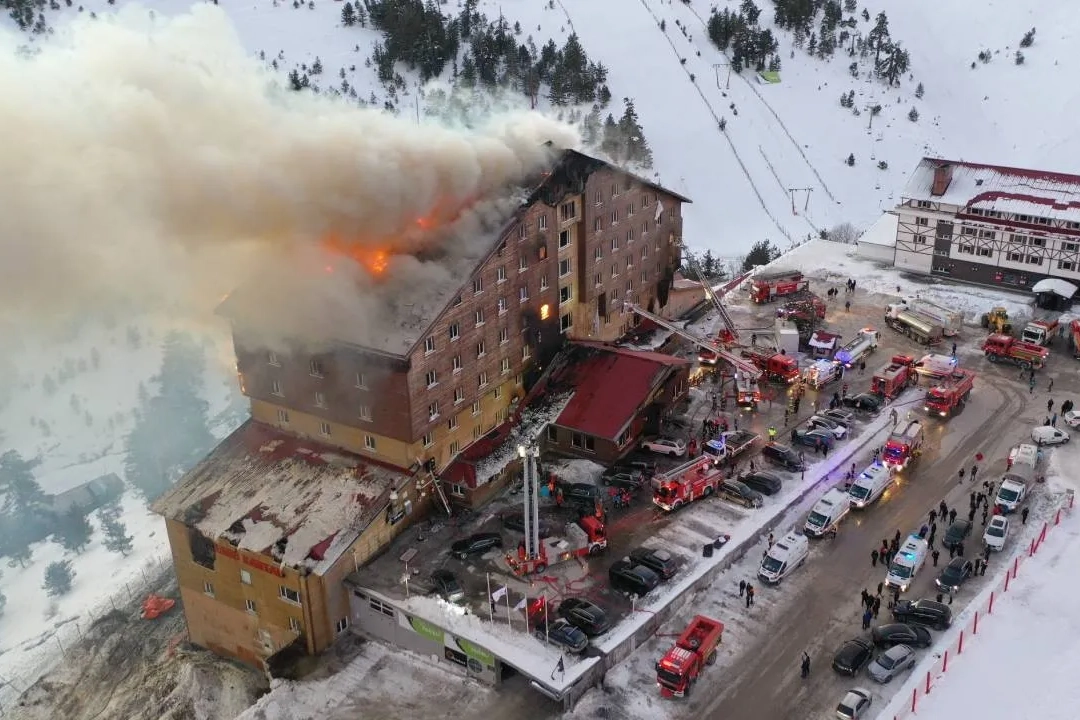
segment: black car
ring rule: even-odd
[[[788,446],[773,442],[769,442],[762,449],[762,457],[771,462],[789,471],[798,472],[806,469],[806,462],[801,458],[799,453]]]
[[[877,413],[881,408],[883,403],[882,399],[875,395],[867,393],[862,393],[852,396],[847,396],[842,399],[842,404],[846,407],[859,411],[870,413]]]
[[[738,480],[725,480],[720,485],[717,492],[720,497],[731,501],[749,508],[754,508],[761,507],[763,503],[762,495]]]
[[[640,474],[646,480],[650,479],[656,472],[656,463],[643,460],[622,460],[606,470],[602,474],[617,474],[621,473]]]
[[[650,569],[664,580],[670,579],[678,571],[678,563],[671,553],[666,550],[647,547],[638,547],[630,552],[629,558],[636,564],[642,565]]]
[[[831,431],[818,429],[810,430],[805,430],[793,428],[790,432],[790,437],[792,445],[802,445],[813,448],[831,448],[835,445],[836,439]]]
[[[947,605],[926,599],[912,600],[901,600],[893,609],[893,616],[897,622],[920,625],[939,630],[944,630],[951,626],[951,610]]]
[[[483,553],[493,548],[502,548],[502,539],[499,533],[491,532],[475,533],[464,539],[456,541],[452,544],[450,550],[451,554],[463,560],[471,555]]]
[[[618,560],[609,569],[609,581],[613,589],[626,592],[633,595],[643,596],[657,587],[660,583],[660,577],[650,569],[640,564],[636,564],[629,560]]]
[[[739,476],[739,480],[750,488],[766,495],[772,495],[780,491],[782,487],[782,481],[776,474],[765,471],[756,471]]]
[[[935,580],[936,587],[943,592],[952,594],[959,590],[963,584],[973,573],[973,563],[962,557],[956,557],[950,561]]]
[[[446,601],[454,603],[460,603],[464,601],[465,597],[464,591],[456,577],[451,571],[443,569],[438,569],[433,572],[430,579],[432,587],[432,591]]]
[[[606,486],[613,486],[621,489],[634,490],[640,489],[645,482],[645,478],[641,473],[625,472],[607,473],[601,476],[602,483]]]
[[[835,654],[832,663],[832,667],[837,673],[853,677],[872,660],[873,652],[873,645],[860,637],[844,642]]]
[[[855,419],[854,414],[850,411],[837,408],[822,411],[818,413],[821,416],[832,420],[838,424],[846,428],[851,428]]]
[[[558,615],[590,637],[598,636],[608,631],[613,623],[607,614],[602,608],[588,600],[581,598],[571,597],[562,601],[558,608]]]
[[[508,529],[516,532],[523,533],[525,529],[524,516],[523,512],[509,512],[502,517],[503,526]],[[550,524],[542,520],[540,520],[539,534],[541,538],[551,537],[554,531]]]
[[[871,634],[872,643],[878,648],[887,649],[900,644],[921,648],[929,647],[932,643],[932,637],[926,628],[916,625],[910,625],[902,623],[892,623],[873,627]]]
[[[600,490],[594,485],[586,483],[564,483],[559,486],[564,501],[576,504],[582,504],[591,506],[595,504],[600,495]]]
[[[538,639],[563,648],[572,653],[577,654],[584,652],[588,646],[588,638],[584,632],[564,619],[558,619],[538,627],[535,632]]]
[[[942,544],[945,548],[950,549],[958,546],[970,535],[972,528],[972,523],[968,520],[964,518],[960,518],[951,524],[947,530],[942,540]]]

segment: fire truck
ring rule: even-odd
[[[525,554],[524,546],[519,546],[517,554],[507,553],[506,562],[514,574],[521,576],[544,572],[548,567],[576,558],[591,555],[597,555],[606,549],[608,545],[605,525],[594,515],[587,515],[579,519],[577,523],[567,523],[563,536],[541,538],[537,558],[528,558]]]
[[[1070,329],[1072,337],[1073,351],[1073,355],[1074,359],[1080,359],[1080,320],[1073,320],[1070,324]]]
[[[755,275],[751,283],[750,297],[752,301],[759,304],[772,302],[793,296],[808,289],[809,283],[800,271],[789,271]]]
[[[903,430],[893,432],[886,443],[882,456],[882,461],[886,467],[896,470],[902,470],[909,464],[911,460],[920,454],[923,441],[923,425],[918,421],[910,421]]]
[[[844,364],[847,368],[851,368],[867,355],[876,349],[880,338],[880,332],[870,326],[860,330],[852,340],[834,352],[834,360]]]
[[[706,666],[714,664],[717,656],[717,646],[721,643],[724,626],[721,622],[701,615],[694,618],[679,637],[676,642],[656,665],[657,683],[663,697],[683,697],[690,694],[691,688]]]
[[[894,304],[887,307],[885,315],[885,323],[891,328],[905,335],[919,344],[932,345],[941,341],[944,333],[943,327],[934,319],[923,313],[908,309],[904,305]]]
[[[819,359],[803,371],[803,378],[810,387],[816,390],[821,388],[828,384],[842,379],[843,375],[842,370],[843,366],[839,363],[831,360]]]
[[[710,454],[704,454],[693,462],[680,466],[679,471],[667,474],[660,481],[653,494],[653,503],[665,511],[672,511],[684,505],[714,494],[724,478],[724,472],[716,465],[716,458]]]
[[[917,383],[918,376],[914,370],[915,359],[905,355],[898,355],[893,357],[889,363],[884,366],[873,375],[870,391],[890,399],[894,398],[907,388]]]
[[[1021,340],[1028,343],[1041,346],[1048,346],[1058,332],[1059,324],[1059,320],[1035,320],[1028,323],[1023,330],[1021,334]]]
[[[1024,369],[1035,368],[1041,368],[1045,363],[1049,355],[1047,348],[1018,340],[1010,336],[1001,334],[992,334],[986,338],[982,346],[986,358],[991,362],[1010,362]]]
[[[937,415],[941,417],[949,417],[959,410],[960,406],[967,400],[973,388],[975,373],[965,369],[957,369],[949,376],[932,386],[928,391],[924,400],[924,409],[927,413]]]
[[[809,322],[825,319],[827,307],[825,302],[815,294],[809,294],[809,297],[790,301],[777,310],[776,314],[778,318]]]
[[[742,350],[742,356],[751,360],[762,372],[768,379],[790,384],[799,378],[800,374],[797,361],[788,355],[781,353],[760,352],[753,350]]]

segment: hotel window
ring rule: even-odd
[[[1080,246],[1080,244],[1072,242],[1062,242],[1062,250],[1068,252],[1075,252]]]
[[[630,295],[633,291],[633,285],[632,280],[628,280],[627,282],[626,289],[626,293],[629,298]]]
[[[560,220],[564,222],[575,219],[577,216],[576,202],[571,201],[562,204],[560,207]]]
[[[626,261],[626,269],[628,270],[633,267],[634,261],[633,256],[627,256]]]
[[[993,252],[992,248],[977,248],[976,255],[980,257],[993,257]]]
[[[214,588],[212,583],[208,581],[204,581],[204,593],[210,597],[214,597]]]
[[[988,239],[992,240],[996,238],[996,232],[988,230],[980,230],[978,236],[983,239]]]
[[[928,226],[929,222],[928,218],[924,217],[916,217],[916,226]]]
[[[1033,237],[1029,239],[1029,245],[1036,247],[1046,247],[1046,239],[1042,237]]]
[[[617,236],[613,236],[611,239],[610,246],[612,252],[618,251],[619,247],[619,240]]]
[[[530,355],[530,346],[525,344],[522,348],[521,356],[523,361],[529,359]]]
[[[429,404],[429,420],[435,420],[439,415],[439,405],[438,400]]]
[[[523,221],[518,227],[517,232],[518,238],[522,239],[526,238],[527,234],[527,224]]]
[[[287,410],[279,408],[277,411],[277,415],[279,423],[284,424],[289,424],[289,414]]]
[[[603,256],[603,252],[602,247],[598,245],[594,249],[594,261],[598,261],[602,260]]]
[[[364,405],[360,405],[358,413],[360,420],[368,422],[372,422],[372,411],[370,406]]]
[[[546,215],[541,215],[538,219],[538,226],[539,230],[546,230],[548,226],[548,220]]]
[[[641,259],[643,260],[647,259],[648,255],[648,245],[643,245],[641,251]]]
[[[309,365],[309,370],[311,375],[317,377],[323,377],[323,366],[320,360],[316,359],[311,359]]]
[[[473,290],[474,294],[479,294],[483,292],[483,282],[482,278],[477,277],[473,282]]]
[[[487,386],[489,381],[487,372],[485,371],[478,374],[478,387],[482,388]]]
[[[367,379],[365,373],[357,372],[355,378],[355,386],[360,389],[368,389]]]
[[[529,298],[528,293],[528,289],[527,285],[519,288],[519,303],[525,303]]]
[[[1007,260],[1013,262],[1023,262],[1023,254],[1016,252],[1009,252],[1007,255]]]
[[[477,359],[484,357],[486,354],[486,341],[481,341],[477,343],[476,347]]]
[[[549,283],[547,275],[543,275],[540,279],[540,289],[541,291],[545,290],[549,288]]]
[[[562,230],[559,235],[559,247],[560,249],[568,247],[571,243],[571,235],[569,230]]]
[[[573,296],[572,290],[572,286],[569,285],[560,287],[560,305],[570,301]]]
[[[635,204],[632,202],[628,204],[626,214],[627,216],[631,216],[634,214],[635,210]]]
[[[426,386],[430,388],[438,384],[437,371],[431,370],[426,372],[425,377]]]
[[[962,235],[972,236],[976,236],[977,232],[975,228],[969,227],[962,227]]]
[[[1043,265],[1043,259],[1041,256],[1033,255],[1028,255],[1026,259],[1027,264],[1036,265]]]
[[[459,404],[464,401],[465,395],[463,388],[455,388],[454,395],[454,403],[455,405]]]
[[[281,585],[279,588],[279,595],[280,599],[293,604],[300,605],[302,604],[299,592],[291,588]]]
[[[301,631],[301,625],[299,621],[294,617],[289,617],[288,620],[289,629],[293,632],[299,634]]]
[[[448,430],[451,431],[456,430],[458,426],[458,421],[456,417],[451,417],[448,422]]]
[[[424,448],[431,447],[434,443],[434,438],[432,433],[425,433],[422,437],[422,443]]]
[[[563,277],[571,273],[571,262],[568,258],[566,259],[561,259],[559,262],[559,277]]]
[[[424,345],[424,349],[425,355],[429,355],[435,352],[436,348],[435,341],[434,337],[429,337],[425,339]]]
[[[452,373],[459,373],[462,369],[462,363],[460,355],[455,355],[452,359]]]
[[[645,192],[642,195],[642,207],[649,207],[651,202],[651,198],[649,193]]]
[[[365,440],[365,447],[368,451],[375,452],[377,448],[376,443],[376,437],[369,435],[365,435],[364,442]]]
[[[619,271],[617,263],[613,263],[612,267],[611,268],[611,277],[613,278],[617,278],[619,274]]]
[[[921,200],[916,202],[916,207],[926,209],[931,207],[931,203],[928,201]]]
[[[505,267],[501,266],[497,268],[497,283],[501,283],[506,281],[507,277]]]
[[[643,270],[640,276],[640,280],[643,285],[647,283],[648,276],[648,272],[647,270]]]
[[[572,314],[568,313],[560,316],[560,331],[565,332],[571,328],[573,323]]]
[[[618,224],[619,221],[618,212],[616,209],[611,212],[611,223],[613,226]]]
[[[502,345],[508,343],[509,339],[509,330],[505,327],[499,328],[499,344]]]
[[[594,233],[600,233],[602,230],[602,221],[600,217],[594,218],[593,229]]]
[[[603,201],[602,192],[598,190],[594,192],[594,205],[602,205]]]
[[[611,184],[611,196],[616,198],[619,194],[619,187],[617,182]]]
[[[449,451],[452,456],[457,455],[460,451],[460,445],[458,441],[454,441],[450,443]]]
[[[650,224],[649,221],[644,221],[641,226],[641,235],[644,237],[649,231]]]
[[[317,407],[326,409],[327,405],[324,393],[317,391],[314,394],[314,403]]]
[[[474,441],[480,438],[482,434],[482,427],[478,425],[474,425],[472,431],[472,435]]]
[[[500,365],[501,372],[504,374],[510,372],[511,368],[510,359],[508,358],[502,358]]]
[[[519,257],[519,263],[518,265],[519,269],[519,273],[527,271],[528,263],[527,258],[524,254]]]
[[[322,436],[329,437],[332,435],[332,429],[330,423],[324,421],[320,423],[320,432]]]
[[[507,302],[505,297],[500,297],[497,302],[497,306],[498,314],[501,315],[506,313],[508,309]]]
[[[481,414],[481,404],[479,400],[477,400],[472,403],[471,412],[474,416]]]
[[[481,307],[475,311],[474,317],[476,326],[482,326],[485,321],[484,311]]]
[[[601,286],[603,283],[602,273],[596,273],[594,276],[594,286]]]
[[[267,353],[267,358],[268,364],[273,366],[280,367],[280,361],[277,353],[271,351]]]
[[[1070,261],[1057,261],[1057,267],[1059,270],[1074,271],[1076,266],[1074,262]]]
[[[275,379],[271,381],[271,394],[277,396],[282,397],[283,395],[282,389],[280,381]]]
[[[450,324],[448,328],[448,332],[449,338],[451,342],[458,340],[460,337],[460,327],[459,323],[455,322]]]

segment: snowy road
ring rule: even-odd
[[[864,587],[872,592],[885,575],[881,567],[871,568],[869,552],[899,530],[904,534],[918,530],[930,508],[944,497],[948,504],[966,510],[972,483],[957,484],[958,469],[971,466],[976,452],[985,454],[981,477],[989,478],[1003,470],[1007,448],[1022,438],[1044,416],[1045,389],[1031,396],[1016,378],[1015,371],[985,367],[986,363],[973,358],[964,361],[979,369],[981,381],[966,411],[946,424],[932,421],[928,438],[929,448],[909,481],[890,491],[877,505],[857,515],[842,528],[839,542],[825,550],[813,567],[817,581],[789,601],[789,608],[772,623],[756,645],[746,649],[745,660],[725,678],[724,691],[707,699],[701,696],[691,706],[697,718],[757,717],[802,719],[831,708],[848,687],[874,685],[865,678],[847,679],[835,675],[829,667],[834,650],[846,639],[861,636],[859,594]],[[935,572],[928,560],[908,597],[930,596]],[[799,660],[804,650],[813,657],[813,682],[803,682],[798,675]],[[959,592],[954,614],[974,595],[979,584]],[[1070,386],[1062,389],[1073,392],[1080,388],[1074,373],[1062,372],[1058,377]],[[1067,359],[1059,356],[1053,358],[1065,371]],[[885,609],[877,622],[889,622]],[[976,517],[976,533],[982,532]],[[968,547],[978,547],[977,538]]]

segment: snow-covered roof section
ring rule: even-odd
[[[1080,176],[1061,173],[996,166],[928,158],[923,158],[912,175],[902,194],[902,198],[937,202],[1013,214],[1021,214],[1075,222],[1080,222]],[[932,196],[935,168],[943,163],[951,166],[952,178],[942,195]]]
[[[359,456],[279,432],[249,419],[185,476],[170,492],[154,503],[153,509],[161,515],[195,528],[209,538],[221,538],[242,549],[266,554],[287,567],[308,567],[317,573],[326,570],[387,505],[390,492],[406,479],[405,474],[379,466]]]
[[[892,213],[885,213],[858,237],[858,242],[895,248],[898,223],[898,216]]]
[[[1077,293],[1078,287],[1072,283],[1058,278],[1046,278],[1036,283],[1031,289],[1033,293],[1051,293],[1066,298],[1072,298]]]
[[[829,333],[822,331],[814,331],[808,342],[811,347],[824,350],[830,350],[834,348],[840,339],[839,335]]]

